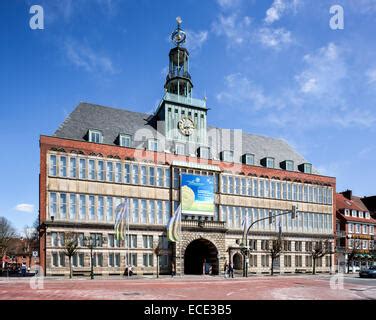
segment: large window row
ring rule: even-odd
[[[116,197],[91,195],[68,193],[61,193],[49,192],[49,218],[55,220],[109,222],[113,223],[115,218],[117,206],[125,199]],[[170,201],[138,199],[132,198],[130,201],[130,223],[135,224],[145,224],[166,225],[170,217]]]
[[[272,231],[279,232],[279,226],[281,223],[282,231],[295,232],[322,233],[328,234],[332,232],[332,215],[319,213],[299,212],[296,219],[292,219],[291,214],[289,214],[274,218],[271,223],[268,219],[258,222],[252,227],[255,230]],[[243,229],[243,221],[248,221],[248,225],[259,219],[268,218],[270,214],[274,215],[282,212],[279,210],[273,210],[256,208],[252,208],[233,206],[221,206],[222,221],[226,221],[228,229]]]
[[[263,178],[234,176],[228,175],[221,175],[221,192],[227,194],[232,194],[256,197],[298,201],[331,205],[333,201],[333,197],[332,195],[333,191],[331,187],[314,186],[314,185],[275,180],[271,180]]]
[[[118,252],[105,253],[101,252],[94,252],[93,255],[93,267],[106,267],[119,268],[121,265],[121,260],[122,258],[125,264],[127,259],[127,254],[122,254]],[[130,252],[129,256],[130,264],[134,267],[140,266],[145,267],[153,267],[155,264],[155,258],[153,253],[138,253]],[[91,262],[90,255],[86,253],[79,252],[72,256],[72,266],[75,268],[82,268],[91,266]],[[69,265],[68,259],[64,252],[51,252],[51,267],[68,267]],[[168,266],[170,260],[168,255],[162,255],[159,260],[160,267],[164,268]]]
[[[48,166],[49,168],[49,176],[67,178],[87,180],[129,184],[151,186],[170,188],[170,169],[165,167],[127,162],[80,157],[54,154],[50,154]]]

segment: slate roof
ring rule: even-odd
[[[108,107],[87,103],[80,103],[72,113],[67,117],[54,134],[57,137],[82,141],[87,141],[86,135],[89,129],[93,129],[100,130],[103,135],[103,143],[111,145],[116,145],[116,140],[120,133],[124,133],[133,135],[139,129],[147,129],[152,130],[153,134],[156,134],[155,125],[151,120],[153,115],[149,114]],[[255,155],[255,165],[260,165],[260,160],[266,157],[271,157],[275,158],[275,167],[280,169],[280,162],[287,160],[294,160],[295,171],[298,171],[298,165],[308,162],[289,145],[284,140],[249,134],[242,131],[242,153],[251,153]],[[225,129],[208,126],[207,130],[214,130],[219,137]],[[139,139],[134,139],[134,147],[138,147],[142,142],[142,133]],[[234,145],[234,141],[229,141],[230,150],[233,150]],[[313,173],[319,174],[314,168]]]

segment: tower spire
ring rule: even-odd
[[[181,27],[182,23],[181,16],[176,18],[177,25],[176,29],[171,33],[171,39],[175,46],[174,48],[170,50],[169,57],[169,72],[167,76],[165,85],[165,89],[168,93],[175,94],[180,96],[191,97],[192,93],[193,86],[189,72],[189,53],[187,49],[181,46],[186,42],[186,34]]]

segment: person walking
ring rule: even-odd
[[[234,278],[234,272],[233,263],[230,263],[229,268],[229,277]]]
[[[228,268],[229,266],[227,261],[226,259],[224,266],[224,277],[227,278],[228,276]]]
[[[26,276],[27,268],[25,263],[22,263],[21,269],[21,273],[24,278]]]
[[[171,269],[171,277],[174,277],[176,275],[176,271],[175,264],[176,263],[172,262]]]

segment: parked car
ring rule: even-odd
[[[349,268],[349,272],[360,272],[360,267],[358,266],[350,266]]]
[[[373,266],[367,269],[362,270],[359,272],[359,276],[362,278],[376,278],[376,266]]]

